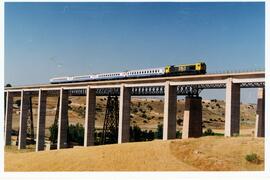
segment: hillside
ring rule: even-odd
[[[143,130],[151,130],[156,131],[157,125],[163,123],[163,106],[164,104],[163,99],[152,98],[140,98],[132,97],[131,104],[131,126],[137,125]],[[222,133],[224,132],[225,116],[225,102],[218,100],[202,100],[203,114],[203,125],[204,129],[209,128],[213,129],[215,132]],[[253,130],[255,126],[255,121],[256,105],[252,104],[241,104],[240,108],[241,114],[241,129],[240,134],[245,135],[251,135]],[[69,123],[72,124],[81,123],[79,124],[84,124],[84,119],[85,97],[70,97],[69,112]],[[107,98],[105,97],[97,97],[96,113],[96,120],[95,125],[96,129],[102,129],[104,120]],[[57,103],[57,97],[49,97],[47,105],[46,124],[46,136],[49,137],[49,127],[52,125],[54,121]],[[184,100],[177,100],[177,130],[181,131],[183,122],[184,104]],[[14,103],[13,121],[12,128],[14,131],[18,131],[19,115],[19,110]],[[37,108],[37,97],[33,97],[33,104],[34,126],[36,130]]]
[[[236,137],[231,138],[217,137],[203,137],[194,139],[162,141],[158,140],[148,142],[130,143],[99,146],[84,148],[78,148],[37,152],[18,151],[11,148],[6,148],[5,157],[5,171],[213,171],[229,171],[264,170],[264,138]],[[245,161],[245,156],[251,153],[256,153],[259,158],[258,164]]]

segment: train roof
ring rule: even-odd
[[[126,72],[135,71],[140,71],[151,70],[164,69],[164,67],[159,67],[157,68],[153,68],[141,69],[133,70],[129,70]]]

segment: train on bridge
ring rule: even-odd
[[[50,83],[55,84],[61,83],[82,82],[90,81],[105,80],[118,80],[122,79],[143,78],[155,77],[170,76],[190,75],[201,74],[205,74],[206,72],[206,64],[203,62],[199,62],[192,64],[170,65],[164,67],[158,68],[141,69],[137,70],[133,70],[122,72],[107,73],[93,74],[86,75],[76,76],[58,77],[50,79]]]

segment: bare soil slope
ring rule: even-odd
[[[260,138],[240,137],[229,138],[219,137],[204,137],[195,139],[162,141],[158,140],[149,142],[130,143],[90,147],[86,148],[79,148],[58,150],[39,152],[19,152],[6,148],[5,157],[5,171],[180,171],[225,170],[264,170],[264,139]],[[253,152],[257,154],[260,159],[260,164],[253,164],[245,160],[245,156]]]

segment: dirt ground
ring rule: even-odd
[[[264,138],[240,137],[234,137],[230,138],[211,136],[199,138],[193,138],[185,140],[173,140],[165,141],[157,140],[149,142],[128,143],[89,147],[85,148],[81,147],[70,149],[57,150],[38,152],[18,151],[10,147],[6,147],[5,152],[5,171],[256,171],[264,171]],[[246,161],[245,156],[252,153],[256,153],[259,158],[257,164]]]

